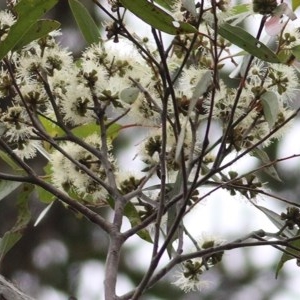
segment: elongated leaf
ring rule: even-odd
[[[78,137],[82,138],[86,138],[86,137],[91,135],[95,133],[100,136],[100,128],[98,124],[94,123],[89,123],[91,124],[85,124],[72,129],[72,133]],[[108,139],[112,140],[116,138],[117,137],[122,126],[118,124],[112,124],[108,129],[106,133]]]
[[[17,182],[4,180],[0,180],[0,200],[2,200],[4,198],[19,187],[21,184],[21,182]]]
[[[172,198],[180,194],[182,187],[183,177],[181,169],[180,171],[178,171],[173,189],[172,188],[168,194],[167,192],[167,200],[172,200]],[[168,209],[167,216],[167,234],[169,233],[173,225],[178,213],[176,205],[174,205]],[[172,243],[180,236],[178,236],[179,232],[177,229],[176,231],[167,247],[167,251],[170,258],[171,256],[172,258],[174,251]]]
[[[155,0],[154,2],[161,6],[162,7],[168,10],[169,10],[173,7],[171,6],[176,3],[176,0]]]
[[[24,36],[36,22],[40,18],[58,2],[58,0],[22,0],[14,7],[15,12],[16,12],[18,17],[16,23],[11,27],[5,40],[0,43],[0,60],[21,41]]]
[[[174,35],[185,33],[198,33],[197,29],[191,25],[187,23],[176,21],[173,17],[163,10],[157,6],[150,2],[146,0],[120,0],[120,2],[123,6],[134,14],[139,18],[154,28],[169,34]]]
[[[49,33],[59,28],[60,27],[60,23],[54,20],[38,20],[37,22],[33,24],[30,28],[17,43],[13,50],[15,51],[20,49],[24,46],[35,40],[39,39],[45,36]]]
[[[133,227],[141,223],[141,220],[137,210],[136,209],[134,205],[130,202],[128,202],[125,207],[124,212],[125,216],[129,219],[129,221],[132,226]],[[141,229],[137,234],[140,238],[150,243],[152,243],[152,240],[148,230],[144,229]]]
[[[292,50],[292,54],[296,57],[297,60],[300,60],[300,45],[296,45],[298,46],[294,46],[291,50]]]
[[[222,23],[219,28],[219,34],[230,42],[246,51],[250,54],[264,61],[275,63],[279,63],[280,61],[276,54],[270,50],[267,46],[258,40],[246,31],[239,27],[233,26],[227,23]]]
[[[279,262],[277,266],[276,271],[275,278],[278,278],[279,273],[282,268],[286,262],[292,259],[295,259],[294,254],[297,258],[298,257],[300,256],[300,236],[299,239],[295,240],[291,242],[291,246],[298,248],[299,250],[296,250],[290,247],[286,247],[285,250],[292,254],[290,255],[286,253],[283,253]],[[299,235],[300,233],[298,229],[297,235]]]
[[[95,133],[98,133],[96,134],[100,135],[100,129],[98,124],[94,123],[91,123],[87,124],[81,125],[73,129],[72,128],[72,133],[78,137],[82,138],[86,138],[86,137],[91,135]]]
[[[36,187],[36,189],[38,196],[38,200],[42,202],[47,204],[51,203],[55,200],[55,196],[49,192],[40,187]],[[48,165],[43,168],[49,170],[50,173],[50,164],[46,164]]]
[[[279,109],[278,97],[277,96],[274,92],[270,91],[268,91],[264,93],[260,97],[263,108],[264,115],[269,125],[269,128],[272,129],[278,117]]]
[[[258,158],[265,164],[269,164],[270,162],[270,160],[266,152],[258,148],[256,148],[250,153],[254,156]],[[264,171],[270,176],[277,181],[282,182],[275,167],[273,165],[267,166],[269,167],[264,168]]]
[[[60,137],[65,135],[65,132],[58,126],[54,123],[52,122],[48,119],[42,116],[39,116],[39,119],[42,124],[44,127],[47,133],[52,137]]]
[[[257,205],[253,203],[252,203],[254,206],[264,213],[275,226],[280,230],[285,226],[285,220],[282,220],[280,215],[269,209],[262,206]],[[287,228],[282,232],[289,238],[291,238],[297,235],[297,230],[295,229],[291,230]]]
[[[22,235],[20,232],[16,231],[9,231],[4,234],[4,235],[0,240],[0,263],[4,257],[11,248],[19,241],[22,236]]]
[[[86,8],[83,4],[76,0],[69,0],[69,5],[71,9],[72,13],[81,32],[84,38],[89,45],[94,43],[98,43],[100,40],[100,32],[98,27]]]
[[[16,222],[14,226],[8,231],[4,235],[0,240],[0,262],[6,254],[20,239],[24,230],[31,219],[31,215],[28,206],[28,197],[30,193],[31,193],[33,189],[33,185],[24,184],[23,189],[19,195],[17,206],[18,206],[18,217]]]
[[[0,150],[0,157],[6,164],[10,166],[13,170],[18,171],[22,173],[22,172],[19,165],[15,163],[11,157],[6,153],[5,152]]]
[[[122,126],[116,123],[114,124],[112,124],[108,129],[106,133],[107,134],[107,138],[111,141],[118,137],[119,134],[121,129],[122,129]]]

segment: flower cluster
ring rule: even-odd
[[[173,6],[173,14],[176,19],[194,24],[197,17],[206,16],[198,26],[201,33],[196,39],[189,35],[178,35],[174,40],[167,62],[171,77],[175,77],[172,100],[166,100],[166,93],[158,62],[159,56],[157,51],[150,42],[142,43],[148,54],[141,54],[127,42],[121,40],[122,48],[131,50],[120,51],[114,43],[101,41],[97,44],[93,44],[84,51],[79,59],[75,60],[70,53],[56,42],[56,37],[61,33],[56,31],[24,47],[21,51],[12,53],[11,60],[1,67],[0,86],[0,97],[9,99],[12,103],[2,112],[1,119],[6,128],[4,136],[15,152],[23,159],[33,158],[43,146],[42,142],[44,133],[36,129],[45,127],[45,122],[60,127],[63,131],[88,124],[97,124],[101,118],[107,123],[112,116],[125,115],[137,125],[148,126],[148,136],[139,146],[139,158],[148,166],[145,171],[156,166],[159,175],[161,156],[165,155],[165,162],[169,175],[176,174],[180,168],[178,154],[182,148],[184,160],[190,173],[203,146],[198,136],[200,127],[205,125],[208,114],[219,123],[225,132],[228,125],[232,127],[226,141],[237,151],[247,149],[257,144],[263,139],[263,145],[268,145],[271,139],[282,136],[282,130],[273,130],[280,127],[291,114],[288,104],[293,99],[298,88],[298,78],[294,68],[286,65],[263,62],[256,60],[252,64],[247,75],[243,88],[228,88],[221,79],[217,82],[212,76],[212,70],[221,70],[224,64],[221,58],[223,53],[229,53],[230,43],[218,36],[216,42],[211,20],[225,21],[221,14],[231,12],[231,6],[225,1],[218,1],[215,7],[205,3],[202,10],[194,2],[178,1]],[[81,194],[90,193],[92,182],[82,184],[76,183],[75,178],[67,178],[73,170],[69,165],[70,170],[63,171],[67,177],[63,179],[53,171],[53,181],[60,184],[60,188],[68,182]],[[278,46],[285,53],[292,47],[297,46],[298,34],[287,26],[285,31],[281,34]],[[2,11],[0,17],[2,41],[15,20],[14,15],[9,11]],[[166,140],[162,140],[161,117],[165,104],[169,120],[166,125]],[[267,93],[274,95],[272,121],[268,116]],[[56,149],[51,155],[52,164],[63,159],[63,154]],[[182,60],[192,44],[194,51],[190,52],[186,65],[181,69]],[[60,149],[69,148],[81,152],[70,142],[65,142]],[[71,156],[77,161],[83,158],[72,152]],[[215,43],[217,47],[219,61],[215,56]],[[264,139],[272,130],[276,132],[268,138]],[[92,172],[103,172],[99,166]],[[100,160],[93,156],[92,161]],[[63,163],[65,170],[68,164]],[[181,139],[178,146],[179,133]]]
[[[280,29],[276,52],[283,62],[275,64],[249,56],[244,57],[234,79],[230,80],[223,69],[225,65],[239,66],[232,52],[231,43],[221,36],[218,31],[228,20],[239,20],[239,16],[235,16],[229,1],[221,0],[212,2],[188,0],[176,0],[169,14],[177,20],[196,27],[199,34],[177,34],[166,50],[159,35],[154,34],[156,46],[150,41],[122,29],[123,21],[113,26],[119,26],[114,33],[112,25],[106,26],[108,39],[115,35],[114,42],[107,40],[89,45],[77,59],[56,41],[61,32],[55,31],[25,46],[20,50],[9,53],[0,66],[0,100],[3,104],[0,119],[5,129],[1,137],[20,160],[29,160],[42,153],[48,160],[45,170],[54,187],[83,203],[101,206],[109,197],[109,190],[115,187],[117,195],[131,202],[141,220],[155,213],[159,202],[162,209],[159,224],[166,223],[163,208],[170,204],[178,207],[183,216],[199,200],[198,189],[205,175],[212,174],[207,183],[222,186],[233,194],[238,190],[248,199],[255,197],[257,190],[262,186],[256,177],[227,176],[223,167],[229,154],[246,154],[260,147],[265,147],[283,135],[286,121],[294,114],[290,104],[296,97],[299,89],[298,76],[295,66],[295,49],[300,46],[299,30],[292,30],[288,22]],[[200,255],[183,263],[181,272],[175,284],[186,291],[202,288],[202,274],[222,260],[223,252],[213,250],[223,242],[214,238],[206,238],[192,250]],[[121,166],[117,164],[113,143],[126,127],[140,127],[144,128],[142,140],[136,145],[135,152],[142,165],[143,176],[127,175],[131,166]],[[267,5],[254,0],[253,10],[267,18],[277,17],[278,10],[290,14],[286,7],[272,1]],[[4,43],[11,26],[17,21],[12,11],[1,11],[0,16],[0,41]],[[111,1],[114,11],[120,9],[118,1]],[[153,186],[150,179],[160,183]]]
[[[103,187],[103,183],[107,182],[107,175],[99,157],[82,147],[72,142],[66,142],[57,150],[52,152],[50,156],[50,160],[53,182],[54,185],[59,189],[77,196],[81,200],[88,203],[92,203],[95,205],[101,205],[106,202],[107,193]],[[93,134],[84,139],[84,142],[91,146],[96,150],[101,149],[101,142],[99,136],[95,134]],[[109,159],[112,166],[114,166],[114,161],[112,156],[110,154]],[[83,165],[85,169],[82,168]],[[87,168],[89,172],[86,171]]]
[[[203,273],[222,261],[223,252],[221,251],[208,256],[190,259],[181,264],[181,270],[175,274],[176,280],[172,283],[177,286],[185,292],[196,291],[196,290],[200,291],[210,285],[210,282],[202,280]],[[195,249],[190,252],[205,250],[222,245],[224,241],[218,238],[204,234],[202,238],[197,244]]]

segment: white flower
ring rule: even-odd
[[[105,200],[107,193],[105,189],[100,184],[100,183],[90,176],[82,169],[67,158],[64,154],[57,150],[50,154],[50,159],[52,174],[52,181],[55,186],[65,192],[75,192],[80,199],[96,204]],[[99,159],[88,151],[77,144],[70,142],[66,142],[60,146],[68,155],[85,167],[96,177],[103,181],[106,181],[106,173]],[[85,138],[85,142],[96,149],[101,147],[100,137],[96,134],[94,134]],[[112,165],[113,169],[115,169],[113,157],[109,155],[109,160]]]
[[[161,129],[156,129],[158,130],[153,130],[147,139],[143,141],[140,145],[141,150],[139,152],[141,158],[143,162],[149,165],[154,165],[159,163],[160,161],[161,150],[162,144]],[[166,157],[170,168],[174,162],[174,157],[175,153],[176,143],[175,137],[171,127],[169,125],[167,128],[167,134]]]
[[[10,28],[16,21],[16,19],[10,11],[6,10],[2,10],[1,12],[0,10],[0,41],[4,41],[7,36],[8,32]]]
[[[208,287],[212,283],[205,281],[203,281],[201,277],[205,271],[214,266],[221,261],[224,252],[215,252],[211,254],[207,254],[203,260],[201,257],[194,258],[186,261],[180,265],[181,270],[176,273],[175,275],[177,279],[173,284],[177,286],[186,292],[194,291],[198,290],[200,291],[204,288]],[[223,244],[224,240],[218,237],[204,233],[197,243],[197,247],[195,247],[188,252],[206,250],[217,247]]]
[[[278,112],[277,119],[275,122],[274,127],[276,127],[280,125],[294,113],[294,111],[287,106],[282,103],[282,101],[278,101]],[[293,124],[293,120],[291,120],[274,133],[273,132],[272,136],[262,145],[267,146],[270,142],[271,141],[275,139],[279,139],[278,140],[283,137],[285,133],[289,131],[289,130]]]
[[[206,10],[203,15],[203,19],[212,27],[213,27],[215,22],[215,18],[217,18],[218,25],[219,25],[224,22],[229,17],[233,14],[233,11],[232,7],[231,2],[230,0],[220,0],[215,2],[216,12],[216,13],[213,12],[213,8],[210,1],[205,1],[204,7]]]
[[[56,97],[61,98],[64,93],[65,93],[67,88],[71,86],[76,86],[78,82],[77,76],[78,72],[77,68],[73,66],[68,69],[56,70],[54,70],[53,75],[54,76],[48,77],[48,82],[51,89],[52,94]]]
[[[249,70],[248,75],[248,80],[250,85],[255,86],[261,86],[261,84],[267,71],[268,67],[266,63],[266,62],[256,59],[255,59],[252,64]]]
[[[27,114],[24,108],[16,105],[17,106],[9,107],[7,111],[2,115],[0,120],[4,123],[6,127],[5,136],[8,138],[9,142],[17,142],[21,140],[25,140],[29,139],[32,134],[32,128],[33,127],[29,126],[30,122],[29,116]]]
[[[41,146],[41,142],[39,141],[27,139],[19,142],[17,148],[16,148],[13,150],[16,155],[23,160],[26,159],[30,159],[34,158],[37,154],[37,148]]]
[[[290,49],[300,44],[300,33],[298,29],[291,25],[291,23],[288,23],[286,27],[285,26],[284,31],[281,36],[280,43],[280,47],[284,49]]]
[[[188,0],[188,1],[177,0],[173,2],[172,7],[171,13],[173,17],[176,21],[185,21],[185,16],[187,9],[184,9],[183,2],[192,2]],[[193,4],[189,5],[191,9],[190,9],[194,15],[195,17],[196,15],[196,11],[195,2],[192,0]]]
[[[52,75],[54,70],[59,70],[63,69],[68,70],[73,62],[73,59],[71,55],[71,52],[69,52],[65,49],[61,48],[58,45],[54,45],[56,46],[51,48],[47,47],[43,50],[43,55],[41,61],[41,65],[43,69],[47,70],[49,75]]]
[[[193,259],[188,261],[181,264],[181,268],[180,271],[176,272],[175,275],[176,280],[171,283],[178,287],[185,292],[198,291],[196,290],[201,291],[211,285],[211,282],[202,280],[201,276],[205,270],[205,268],[203,264],[201,259]]]
[[[116,175],[116,182],[118,187],[123,194],[124,194],[128,193],[137,189],[140,184],[142,180],[141,176],[132,171],[121,171],[119,170]]]
[[[203,232],[201,236],[201,238],[199,238],[197,243],[199,248],[202,249],[207,249],[212,247],[216,247],[222,245],[225,241],[225,240],[218,236],[206,233],[207,232]]]
[[[11,91],[12,91],[13,81],[8,71],[1,68],[0,71],[0,98],[3,98],[10,95]]]
[[[33,105],[44,104],[48,98],[47,94],[46,94],[45,90],[40,82],[37,82],[33,80],[27,80],[29,81],[24,81],[22,85],[20,85],[20,89],[22,96],[22,97],[29,105]],[[15,96],[15,101],[21,104],[23,103],[18,95],[16,98]]]
[[[225,126],[229,119],[232,112],[232,110],[236,97],[237,90],[228,88],[221,80],[220,82],[220,89],[215,91],[213,115],[217,120],[223,121]],[[253,95],[251,91],[244,89],[234,113],[234,120],[236,120],[244,114],[249,107],[250,104],[253,99]],[[205,106],[209,109],[208,105],[209,106],[211,102],[209,97],[205,102]]]
[[[64,120],[69,123],[73,125],[79,125],[94,121],[95,117],[93,110],[94,104],[92,99],[93,99],[90,89],[84,85],[79,83],[76,85],[71,85],[66,87],[66,92],[61,95],[61,100],[60,104],[61,110],[64,114]]]
[[[32,45],[32,47],[28,46],[28,50],[23,50],[22,54],[17,61],[18,71],[18,77],[27,79],[33,76],[36,77],[38,71],[41,75],[46,72],[48,76],[53,76],[55,70],[66,70],[71,69],[73,60],[71,53],[60,47],[56,44],[52,47],[47,47],[42,51],[38,43]]]
[[[35,135],[34,135],[30,120],[24,108],[20,106],[16,105],[8,108],[7,111],[2,114],[0,121],[4,124],[5,128],[4,135],[7,140],[15,153],[22,159],[30,159],[34,157],[37,152],[37,148],[41,145],[40,141],[34,140]]]
[[[106,70],[106,74],[109,78],[111,77],[118,76],[123,79],[129,84],[133,83],[129,80],[129,76],[139,81],[143,86],[147,86],[152,81],[152,77],[153,73],[149,66],[145,63],[138,51],[130,44],[127,41],[121,40],[119,45],[109,42],[104,43],[94,44],[90,47],[84,51],[82,57],[84,61],[90,61],[94,62],[96,68],[100,66]]]
[[[157,111],[155,111],[154,105],[144,97],[144,95],[140,93],[134,103],[130,105],[130,110],[128,114],[129,118],[130,118],[136,123],[145,126],[157,126],[160,122],[160,113]]]
[[[42,58],[35,54],[33,54],[24,52],[17,58],[16,62],[17,68],[17,75],[20,80],[29,80],[34,76],[36,76],[37,72],[41,72],[42,68]]]
[[[268,70],[268,75],[266,83],[266,88],[279,94],[283,102],[288,102],[294,100],[299,90],[299,82],[296,71],[292,66],[281,64],[271,64]]]
[[[177,89],[178,91],[182,91],[182,94],[186,96],[188,99],[192,98],[195,88],[198,83],[203,77],[203,75],[208,71],[206,70],[200,69],[192,66],[188,69],[184,69],[180,78],[179,82],[179,86]]]

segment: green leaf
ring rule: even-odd
[[[176,21],[173,17],[163,10],[157,6],[150,2],[146,0],[120,0],[120,3],[127,9],[134,14],[139,18],[154,28],[169,34],[174,35],[185,33],[198,33],[197,29],[191,25],[187,23]]]
[[[18,188],[22,183],[20,182],[10,181],[4,180],[0,180],[0,200],[2,200],[12,192]]]
[[[24,46],[35,40],[39,39],[46,36],[49,33],[59,28],[61,24],[57,21],[53,20],[38,20],[37,22],[33,24],[30,28],[23,36],[18,42],[13,49],[15,51],[20,49]]]
[[[24,184],[22,188],[22,189],[18,195],[17,205],[18,209],[18,216],[17,221],[14,227],[14,229],[19,231],[23,230],[30,220],[31,216],[31,214],[28,205],[29,198],[30,194],[34,191],[35,186],[31,184]]]
[[[55,196],[49,192],[44,189],[40,187],[36,187],[36,189],[38,196],[38,200],[44,203],[48,203],[47,204],[51,203],[55,200]],[[47,164],[47,166],[50,170],[50,164]],[[44,170],[46,168],[45,166]]]
[[[176,0],[155,0],[153,1],[162,7],[168,10],[171,10],[173,5],[176,3]]]
[[[131,104],[137,99],[140,92],[140,90],[138,88],[134,87],[129,87],[124,89],[120,92],[119,96],[121,100],[129,104]]]
[[[29,194],[33,191],[34,185],[24,184],[23,189],[19,194],[17,205],[18,209],[18,217],[16,222],[14,226],[8,231],[4,235],[0,240],[0,262],[6,254],[20,239],[24,230],[28,224],[31,218],[30,211],[28,207],[28,200]]]
[[[250,11],[249,10],[249,4],[240,4],[233,6],[232,9],[233,14],[236,15]]]
[[[263,164],[269,164],[270,162],[270,160],[267,153],[264,151],[258,148],[255,148],[250,154],[258,158],[262,161]],[[274,165],[270,165],[270,166],[264,168],[264,171],[270,176],[277,181],[282,182]]]
[[[42,116],[39,116],[39,119],[47,133],[52,137],[60,137],[65,135],[65,132],[57,125],[53,122],[52,122],[48,119]]]
[[[18,232],[11,231],[7,231],[1,239],[0,237],[0,262],[2,261],[4,257],[11,248],[21,239],[22,235],[21,233],[17,231]]]
[[[177,174],[175,182],[173,187],[167,194],[167,199],[168,201],[172,200],[172,198],[179,195],[182,189],[182,183],[183,179],[182,172],[180,169]],[[167,234],[169,233],[173,225],[178,213],[176,205],[173,205],[168,209],[167,214]],[[172,254],[175,252],[172,244],[178,237],[179,230],[177,229],[169,243],[167,247],[167,250],[169,257],[172,257]]]
[[[291,49],[292,53],[296,58],[298,60],[300,60],[300,45],[296,45],[298,46],[295,46]]]
[[[299,257],[300,254],[300,236],[299,239],[295,240],[290,243],[291,245],[292,246],[298,248],[299,250],[296,250],[290,247],[287,247],[284,249],[292,254],[283,253],[279,262],[276,269],[276,273],[275,277],[277,280],[280,271],[286,262],[292,259],[295,259],[295,256],[298,257]],[[298,229],[297,235],[299,235],[300,233]],[[298,263],[298,258],[297,260],[297,265]],[[292,255],[296,255],[294,256]]]
[[[119,134],[121,129],[123,128],[122,126],[116,123],[113,124],[108,128],[106,133],[108,138],[112,141],[113,140],[118,137]]]
[[[300,5],[300,0],[292,0],[292,10],[295,11]]]
[[[128,202],[125,207],[124,211],[124,215],[128,218],[130,223],[132,227],[139,225],[141,223],[141,219],[136,208],[135,207],[131,202]],[[150,243],[152,243],[152,239],[148,231],[149,230],[143,229],[136,233],[142,239]]]
[[[264,61],[275,63],[280,63],[280,61],[276,54],[273,52],[264,44],[247,32],[241,28],[236,26],[233,26],[227,23],[222,23],[219,28],[218,33],[223,37],[235,45],[246,51],[250,54]]]
[[[0,60],[2,60],[7,53],[11,50],[21,41],[24,36],[36,22],[36,21],[55,5],[59,0],[21,0],[14,8],[16,14],[18,18],[15,24],[11,27],[5,40],[0,43]]]
[[[285,50],[279,51],[277,55],[281,62],[281,63],[289,65],[293,62],[296,56],[295,55],[292,50],[287,50],[283,49]],[[297,50],[296,51],[297,53]],[[300,52],[299,53],[300,55]]]
[[[76,136],[81,138],[85,138],[95,133],[99,135],[100,135],[100,128],[98,124],[94,123],[91,123],[87,124],[81,125],[73,129],[72,128],[72,133]]]
[[[85,138],[95,133],[100,136],[100,128],[98,124],[94,123],[88,123],[90,124],[85,124],[72,129],[72,133],[76,136],[81,138]],[[108,139],[112,140],[116,138],[118,135],[121,128],[122,130],[122,126],[118,124],[115,123],[108,127],[106,134]]]
[[[99,29],[95,22],[83,4],[82,4],[77,0],[69,0],[69,5],[71,9],[72,13],[81,32],[88,45],[95,43],[97,43],[101,40],[100,33]]]
[[[265,214],[274,225],[280,230],[285,226],[286,222],[286,221],[281,219],[281,216],[276,213],[273,211],[261,206],[257,205],[256,204],[252,202],[253,205]],[[297,232],[297,230],[295,229],[290,229],[286,228],[282,233],[283,233],[289,238],[296,236]]]
[[[21,172],[21,169],[19,165],[15,163],[13,159],[6,153],[5,152],[0,150],[0,158],[15,171],[17,171]]]
[[[269,128],[272,129],[276,122],[278,117],[279,109],[278,97],[277,96],[274,92],[270,91],[268,91],[264,93],[260,97],[263,108],[264,115],[269,125]]]

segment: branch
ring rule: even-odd
[[[3,300],[35,300],[29,296],[25,294],[21,291],[14,285],[10,282],[6,280],[3,276],[0,275],[0,299]]]
[[[282,246],[294,248],[289,243],[295,240],[299,240],[299,236],[283,240],[268,241],[261,238],[266,235],[263,230],[259,230],[252,233],[241,239],[221,245],[217,247],[213,247],[206,249],[182,255],[176,256],[159,271],[150,279],[144,291],[150,288],[155,284],[161,280],[167,273],[177,265],[188,260],[196,258],[203,257],[216,253],[231,250],[248,247],[263,246],[271,246],[273,247]],[[118,300],[125,300],[132,299],[132,294],[133,296],[136,291],[137,288],[119,297]],[[243,242],[244,240],[250,238],[254,238],[258,241],[248,242]],[[282,249],[279,250],[286,252]]]

